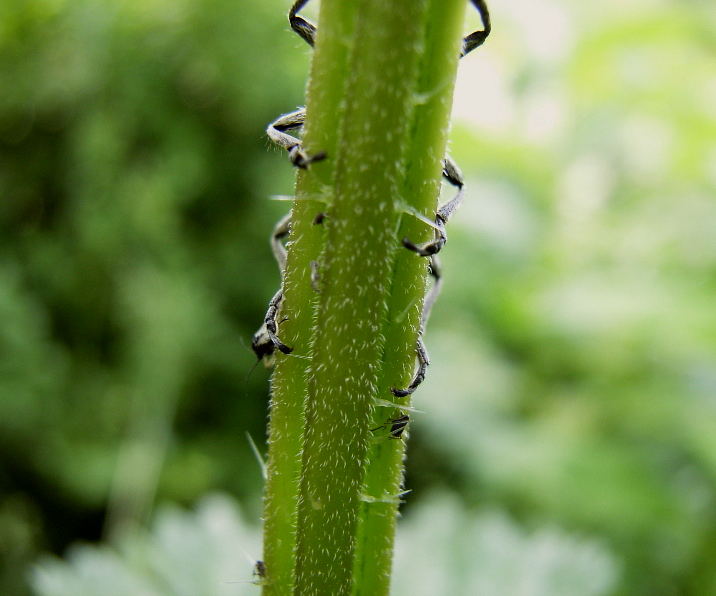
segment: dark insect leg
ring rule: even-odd
[[[307,4],[308,0],[297,0],[290,9],[288,17],[292,30],[298,34],[303,39],[312,47],[313,47],[315,43],[316,27],[309,21],[296,14]]]
[[[312,156],[308,155],[301,149],[301,140],[287,132],[303,127],[306,112],[304,106],[293,112],[282,115],[267,126],[267,135],[272,142],[287,150],[292,164],[298,168],[305,169],[312,163],[325,159],[326,155],[323,151]]]
[[[280,290],[281,295],[276,303],[276,307],[272,311],[272,306],[277,299],[278,294],[274,296],[269,306],[266,316],[262,325],[252,338],[252,349],[259,360],[272,355],[277,347],[284,353],[289,353],[279,347],[279,344],[287,348],[282,342],[276,343],[269,332],[267,321],[269,313],[273,313],[273,336],[275,339],[276,327],[276,317],[278,309],[278,305],[282,298],[282,291]],[[283,241],[288,235],[290,231],[290,214],[286,214],[274,227],[271,238],[271,245],[273,254],[279,267],[282,279],[284,273],[286,261],[286,248]]]
[[[371,433],[385,428],[390,423],[390,438],[395,439],[400,439],[410,420],[409,415],[405,414],[395,419],[388,419],[385,424],[380,425],[380,426],[370,430]]]
[[[405,414],[398,418],[390,420],[391,426],[390,437],[394,439],[400,439],[410,420],[409,415]]]
[[[277,317],[279,308],[283,298],[283,288],[280,288],[271,300],[264,321],[267,335],[275,347],[285,354],[290,354],[293,350],[293,348],[289,347],[280,341],[276,334],[277,332]]]
[[[283,298],[283,290],[281,287],[271,300],[262,326],[254,335],[252,339],[252,349],[260,361],[264,357],[273,355],[276,348],[284,354],[290,354],[294,349],[284,344],[277,336],[277,317],[279,308]]]
[[[437,254],[445,244],[447,240],[447,236],[445,225],[453,213],[462,202],[464,186],[464,181],[461,173],[456,163],[449,157],[443,158],[443,166],[442,175],[447,181],[458,189],[458,191],[454,198],[438,209],[435,219],[434,230],[434,239],[421,245],[415,244],[407,238],[402,239],[403,246],[421,256],[426,257]]]
[[[323,151],[312,156],[307,155],[301,148],[301,141],[286,131],[301,128],[305,120],[305,108],[300,108],[295,111],[281,116],[269,125],[267,133],[271,140],[288,151],[290,160],[294,166],[305,170],[311,163],[323,160],[326,156]],[[289,11],[288,17],[291,28],[295,32],[313,48],[315,42],[316,28],[311,22],[297,14],[310,0],[296,0]]]
[[[406,389],[402,389],[392,388],[391,391],[395,397],[405,397],[412,394],[423,381],[425,378],[426,372],[429,365],[429,359],[425,345],[421,336],[419,336],[417,341],[416,350],[418,364],[418,368],[412,381]]]
[[[422,338],[432,307],[437,299],[441,290],[442,282],[442,277],[438,257],[435,255],[430,258],[430,273],[433,278],[433,284],[426,294],[421,315],[421,324],[418,338],[416,346],[416,354],[418,365],[417,370],[409,386],[405,389],[392,388],[391,391],[396,397],[404,397],[412,394],[424,380],[430,362],[426,347]]]
[[[476,48],[483,44],[491,32],[491,25],[489,12],[485,0],[471,0],[472,5],[478,10],[483,26],[483,30],[474,32],[466,36],[463,40],[462,48],[460,56],[462,58]]]

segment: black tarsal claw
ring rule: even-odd
[[[280,342],[277,346],[280,351],[285,354],[289,354],[293,352],[293,348],[286,345]]]

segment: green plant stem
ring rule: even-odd
[[[425,48],[419,68],[415,97],[419,99],[415,107],[408,146],[406,150],[406,174],[402,194],[409,200],[412,207],[427,217],[432,218],[437,206],[441,169],[440,160],[445,151],[465,6],[463,0],[430,0],[424,32]],[[354,592],[356,596],[369,596],[389,593],[396,517],[402,489],[405,449],[405,441],[379,440],[372,443],[369,454],[356,550]],[[425,293],[425,260],[406,250],[398,252],[393,274],[389,302],[389,315],[384,330],[386,340],[381,379],[379,383],[380,396],[390,396],[390,387],[405,387],[411,380],[415,356],[404,348],[415,344],[420,324],[422,297]],[[432,233],[416,218],[404,216],[398,236],[428,240]],[[385,408],[376,408],[373,426],[384,423],[387,416]],[[410,406],[410,397],[392,400]],[[402,415],[403,411],[395,410],[388,415],[392,418]]]
[[[299,176],[292,213],[290,243],[284,275],[284,300],[280,316],[286,321],[280,325],[281,336],[295,351],[289,356],[277,355],[278,360],[272,381],[269,434],[269,453],[264,508],[264,560],[268,576],[263,588],[264,596],[287,595],[292,593],[295,577],[297,515],[305,417],[304,413],[314,311],[318,295],[313,291],[310,276],[310,263],[317,260],[324,245],[325,228],[312,224],[316,214],[327,211],[333,179],[342,99],[344,95],[346,64],[350,46],[345,43],[353,38],[356,7],[348,3],[326,1],[321,3],[321,29],[312,63],[308,91],[309,101],[307,107],[310,116],[304,134],[304,146],[308,152],[326,151],[329,157],[326,161],[315,164],[310,173]]]
[[[323,0],[308,96],[308,126],[304,136],[307,152],[326,151],[328,158],[300,177],[294,204],[280,336],[296,350],[289,356],[279,355],[273,385],[265,515],[264,556],[267,572],[264,593],[312,595],[387,594],[396,514],[402,477],[403,442],[369,430],[400,410],[376,406],[376,399],[393,399],[389,387],[409,384],[425,286],[426,262],[399,245],[401,236],[428,240],[432,231],[405,211],[412,207],[430,217],[434,214],[464,5],[463,0]],[[312,262],[319,266],[318,288],[311,278]],[[328,214],[322,225],[312,224],[319,211]]]
[[[355,36],[362,41],[350,58],[349,88],[336,161],[335,193],[327,227],[328,235],[321,263],[322,280],[312,354],[298,517],[296,595],[350,594],[356,530],[368,447],[372,438],[369,432],[382,362],[384,342],[383,328],[386,317],[393,261],[399,245],[397,234],[401,210],[401,190],[404,174],[404,154],[412,110],[414,84],[419,56],[415,42],[421,38],[425,1],[401,2],[402,6],[382,0],[367,0],[357,3],[360,8]]]

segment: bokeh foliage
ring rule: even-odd
[[[483,540],[469,538],[482,527],[509,570],[525,559],[539,569],[540,556],[521,556],[519,535],[549,527],[551,553],[567,553],[575,535],[589,538],[603,594],[701,596],[716,592],[716,314],[716,157],[715,16],[709,2],[538,2],[508,1],[493,7],[494,35],[484,49],[461,68],[460,80],[474,80],[470,123],[454,126],[452,152],[468,179],[468,201],[453,219],[443,260],[447,282],[427,335],[433,366],[417,400],[408,460],[407,544],[443,553],[409,569],[420,586],[419,569],[447,570],[452,562],[487,557]],[[115,532],[147,518],[153,502],[193,503],[209,490],[224,489],[242,501],[248,518],[257,519],[261,479],[243,431],[262,439],[266,412],[266,375],[260,367],[246,380],[254,360],[246,345],[278,280],[265,237],[287,204],[267,201],[268,195],[290,193],[292,173],[283,156],[268,150],[262,132],[269,119],[300,104],[309,53],[284,23],[284,2],[180,1],[4,0],[0,5],[0,590],[2,594],[24,594],[25,565],[41,551],[61,553],[73,540],[98,540],[106,517]],[[412,521],[446,520],[431,533],[420,533]],[[485,517],[484,509],[509,517],[521,530]],[[466,586],[488,581],[464,572]],[[450,499],[430,497],[432,489],[451,493]],[[562,27],[566,43],[554,44]]]
[[[300,103],[306,65],[303,50],[294,61],[286,60],[300,45],[288,34],[277,3],[195,2],[12,2],[0,6],[0,197],[0,450],[2,463],[1,543],[9,545],[0,593],[19,594],[20,564],[40,549],[60,550],[75,538],[98,538],[108,500],[115,526],[145,516],[157,483],[159,498],[190,502],[212,487],[222,487],[257,504],[261,475],[246,442],[246,429],[262,443],[267,399],[266,374],[259,369],[247,380],[254,359],[247,345],[279,276],[265,243],[270,227],[286,205],[266,201],[270,190],[289,189],[292,172],[278,156],[265,150],[264,124],[286,107]]]

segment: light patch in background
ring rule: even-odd
[[[672,128],[663,120],[641,115],[637,115],[627,119],[619,133],[622,150],[622,158],[628,171],[636,183],[652,185],[658,180],[669,176],[673,155],[674,139],[675,135]]]
[[[640,321],[657,320],[664,309],[665,300],[658,285],[653,283],[653,277],[647,272],[639,278],[630,271],[622,273],[616,271],[610,275],[596,274],[571,277],[546,289],[537,301],[541,319],[551,323],[551,328],[573,336],[588,337],[600,332],[617,332],[621,329],[631,329]]]
[[[658,74],[656,70],[662,67],[653,60],[653,52],[650,48],[638,47],[625,47],[620,49],[619,58],[615,65],[616,67],[617,78],[624,89],[637,90],[648,92],[652,89],[655,80],[659,79]]]
[[[557,89],[551,88],[531,94],[525,102],[523,113],[524,124],[523,128],[525,140],[538,145],[544,145],[556,141],[563,133],[569,118],[569,106],[563,95]]]
[[[554,137],[565,123],[566,103],[559,95],[551,90],[534,96],[525,106],[518,106],[512,87],[515,75],[527,62],[538,62],[549,67],[564,62],[574,44],[573,24],[566,10],[557,3],[546,0],[511,0],[491,7],[493,30],[486,43],[461,61],[454,97],[453,119],[494,135],[514,133],[522,129],[529,140],[536,141]],[[509,45],[517,39],[521,44]]]
[[[650,218],[654,223],[648,220],[642,230],[645,246],[651,229],[656,230],[662,250],[670,252],[684,267],[707,268],[716,261],[716,205],[713,194],[699,192],[694,194],[683,195],[678,202],[672,202],[665,207],[670,214],[668,223],[659,218],[660,204],[650,205]],[[706,276],[699,279],[699,284],[706,286],[710,282]]]
[[[619,565],[606,547],[597,540],[571,535],[560,529],[545,525],[529,533],[500,511],[484,511],[470,516],[456,500],[443,495],[434,495],[419,504],[401,524],[397,535],[392,595],[431,596],[440,594],[490,596],[606,596],[616,587],[620,572]]]
[[[185,511],[174,506],[165,505],[160,508],[149,530],[125,534],[114,546],[73,545],[63,560],[46,556],[31,569],[30,581],[37,596],[72,596],[101,594],[105,596],[167,596],[188,595],[219,596],[243,596],[259,594],[259,587],[254,584],[253,566],[261,550],[258,529],[247,521],[238,504],[229,496],[213,494],[203,498],[194,511]]]
[[[500,3],[496,16],[499,21],[508,17],[512,20],[512,24],[518,28],[518,35],[524,45],[524,49],[531,58],[540,62],[551,63],[559,61],[562,56],[569,52],[574,44],[574,26],[565,8],[559,3],[548,0],[509,0]]]
[[[459,213],[450,223],[451,227],[468,231],[470,237],[479,238],[503,253],[522,254],[529,250],[534,244],[538,226],[534,215],[522,197],[514,187],[498,181],[487,182],[475,179],[466,181],[469,195],[464,202]]]
[[[445,428],[449,428],[456,412],[473,416],[475,420],[484,420],[486,416],[494,416],[496,412],[508,411],[514,407],[514,398],[518,392],[518,371],[508,362],[502,359],[484,339],[484,333],[467,319],[457,319],[449,327],[437,328],[427,338],[428,348],[433,356],[429,374],[425,381],[425,391],[416,394],[417,405],[435,420],[440,420]],[[440,408],[435,407],[435,395],[440,395]],[[416,423],[421,425],[422,421],[419,416]]]
[[[508,65],[497,55],[484,55],[479,58],[470,54],[461,64],[456,85],[453,106],[453,117],[455,121],[463,122],[473,127],[495,134],[506,134],[515,122],[517,110],[514,96],[508,87]],[[475,53],[483,51],[481,47]]]
[[[574,223],[584,221],[592,217],[605,205],[615,186],[615,179],[612,169],[603,157],[597,154],[589,154],[577,157],[565,170],[558,184],[557,196],[558,213],[568,226]]]

